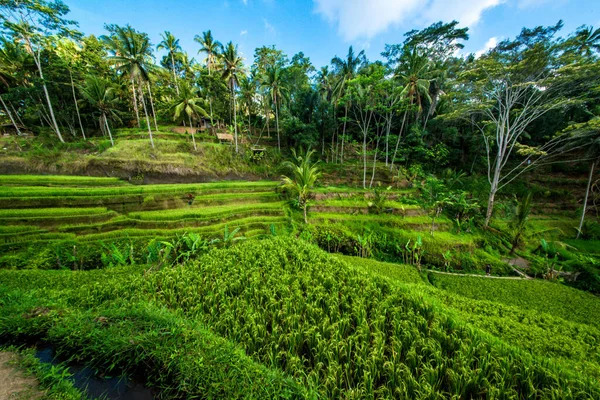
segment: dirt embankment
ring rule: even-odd
[[[41,399],[43,394],[38,387],[38,383],[36,379],[32,377],[28,377],[13,364],[18,360],[18,355],[10,352],[0,352],[0,400],[31,399]]]

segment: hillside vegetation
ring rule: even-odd
[[[145,373],[150,385],[161,387],[173,395],[235,398],[250,397],[311,397],[312,391],[329,398],[396,397],[427,398],[434,396],[480,397],[587,398],[599,396],[597,348],[584,348],[584,342],[597,341],[599,333],[597,327],[569,322],[556,317],[551,321],[556,329],[579,329],[578,347],[564,347],[561,357],[527,345],[527,337],[515,342],[483,331],[483,322],[469,322],[470,315],[476,319],[477,311],[458,310],[460,298],[442,301],[447,295],[423,285],[403,282],[398,278],[384,278],[356,270],[367,268],[364,264],[353,267],[306,243],[285,239],[249,242],[226,250],[214,250],[190,264],[149,272],[136,267],[74,273],[46,271],[1,272],[0,280],[3,293],[0,336],[5,339],[41,337],[58,347],[63,354],[82,359],[92,359],[95,366],[109,372],[117,368]],[[509,312],[502,319],[529,327],[541,322],[520,320],[515,308],[496,307]]]

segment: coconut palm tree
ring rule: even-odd
[[[237,154],[239,152],[238,145],[236,102],[235,89],[239,82],[239,78],[243,72],[243,61],[239,54],[237,45],[235,45],[230,41],[222,50],[222,55],[221,59],[222,63],[222,76],[228,83],[230,90],[234,123],[235,150]]]
[[[591,26],[585,26],[585,25],[578,28],[574,36],[567,41],[571,50],[585,57],[591,56],[595,53],[600,53],[600,28],[595,29]]]
[[[209,75],[211,74],[212,70],[216,68],[222,45],[219,41],[215,41],[210,30],[207,31],[203,32],[202,37],[198,35],[194,36],[194,40],[201,45],[201,47],[198,52],[198,54],[205,53],[206,57],[205,61],[208,69]],[[211,126],[213,123],[212,98],[210,95],[208,97],[210,110]]]
[[[262,88],[266,90],[269,94],[274,107],[276,122],[276,127],[278,143],[278,149],[281,150],[279,123],[279,114],[280,104],[287,94],[287,90],[286,83],[283,76],[283,69],[278,65],[274,65],[272,66],[268,66],[262,78]]]
[[[342,59],[336,56],[331,61],[338,75],[337,83],[335,83],[333,92],[337,103],[341,97],[342,98],[345,93],[347,82],[355,77],[359,67],[366,62],[364,50],[360,51],[356,56],[352,46],[350,46],[346,58]],[[346,129],[349,104],[347,102],[344,106],[345,109],[342,136],[340,160],[343,164],[344,150],[344,141]]]
[[[250,76],[243,76],[240,82],[240,94],[243,105],[246,110],[248,114],[248,127],[249,135],[251,132],[251,116],[253,108],[255,103],[255,98],[257,93],[256,81]]]
[[[175,87],[178,96],[179,94],[179,90],[177,77],[176,72],[175,64],[175,60],[178,55],[181,51],[181,47],[177,38],[169,31],[166,31],[160,35],[163,39],[157,46],[157,50],[167,50],[167,55],[171,61],[171,66]]]
[[[108,134],[112,145],[114,146],[114,143],[110,128],[108,121],[110,119],[121,121],[117,112],[118,103],[118,99],[114,94],[114,89],[109,82],[96,76],[88,76],[85,80],[84,84],[80,89],[82,95],[85,102],[95,109],[99,114],[99,125],[101,130]]]
[[[195,138],[195,129],[191,120],[199,119],[200,115],[205,116],[209,116],[202,106],[204,104],[205,100],[199,97],[197,93],[191,85],[186,81],[182,81],[180,93],[176,99],[173,106],[173,120],[175,121],[183,118],[184,114],[187,115],[190,127],[193,142],[194,150],[197,150]]]
[[[417,106],[417,115],[416,120],[418,121],[419,117],[423,110],[423,99],[427,99],[431,104],[430,87],[429,71],[430,63],[428,58],[420,53],[416,47],[412,48],[405,48],[401,61],[395,73],[395,78],[399,80],[403,88],[400,96],[408,102],[408,106],[405,111],[393,156],[390,165],[390,171],[393,170],[394,162],[407,118],[408,113],[412,111],[415,105]]]
[[[293,161],[287,161],[283,163],[283,167],[289,170],[289,174],[282,176],[283,188],[290,190],[297,198],[298,207],[303,210],[304,222],[308,224],[307,215],[308,204],[310,197],[311,191],[320,175],[318,161],[313,163],[311,160],[314,150],[307,151],[304,155],[297,155],[295,149],[292,149]]]
[[[151,51],[149,39],[147,35],[138,32],[128,25],[125,27],[115,26],[112,35],[101,37],[104,41],[113,55],[109,59],[116,67],[120,71],[128,75],[132,86],[134,108],[136,113],[138,127],[141,127],[137,102],[136,83],[137,82],[141,101],[146,116],[147,126],[152,148],[154,148],[154,144],[148,112],[144,97],[144,92],[142,88],[142,83],[150,81],[148,71],[151,65]]]
[[[215,41],[210,30],[203,32],[202,38],[198,35],[194,36],[194,40],[201,45],[201,47],[198,52],[198,54],[203,53],[207,55],[205,61],[210,74],[212,70],[214,70],[217,64],[220,50],[223,46],[219,41]]]

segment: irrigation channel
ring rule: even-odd
[[[112,377],[100,376],[91,368],[82,364],[69,364],[68,369],[72,377],[74,386],[85,393],[89,399],[116,400],[152,400],[155,398],[153,390],[146,387],[138,381],[121,376]],[[35,355],[41,362],[56,365],[61,361],[55,354],[54,347],[47,345],[39,345]]]

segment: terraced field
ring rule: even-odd
[[[0,244],[6,247],[21,243],[29,246],[34,242],[45,242],[70,239],[85,242],[123,238],[140,238],[157,239],[171,237],[178,233],[195,232],[209,238],[222,235],[226,225],[231,229],[240,227],[240,234],[249,237],[267,234],[274,228],[278,231],[286,229],[288,219],[285,214],[284,203],[275,191],[278,182],[267,181],[255,182],[222,182],[199,184],[174,184],[137,186],[112,178],[98,178],[59,176],[0,176]]]

